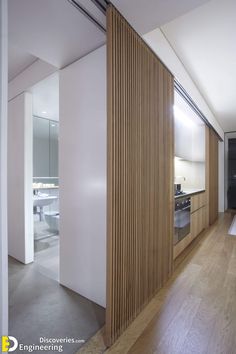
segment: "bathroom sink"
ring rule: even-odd
[[[33,204],[35,207],[39,207],[42,208],[42,207],[50,205],[54,201],[58,199],[58,197],[56,196],[38,196],[38,195],[33,197]]]

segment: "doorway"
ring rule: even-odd
[[[34,232],[30,235],[34,240],[34,259],[30,262],[19,261],[17,257],[9,257],[9,333],[18,339],[20,343],[28,344],[35,343],[39,345],[40,338],[72,338],[76,342],[63,344],[64,351],[69,354],[75,353],[77,349],[99,329],[105,324],[105,309],[88,298],[81,296],[81,292],[77,291],[60,281],[60,259],[68,267],[73,267],[72,259],[63,255],[60,257],[59,246],[61,236],[66,241],[72,236],[78,238],[77,234],[71,235],[65,232],[61,235],[58,223],[46,217],[56,216],[58,220],[60,216],[59,207],[59,173],[58,169],[59,151],[59,135],[65,136],[66,130],[64,125],[63,132],[59,134],[59,108],[55,109],[58,113],[57,119],[50,111],[53,105],[52,95],[46,88],[51,79],[55,78],[57,73],[38,83],[32,88],[28,89],[27,97],[32,96],[30,101],[25,100],[24,93],[20,101],[12,99],[10,103],[9,118],[9,135],[16,134],[22,146],[22,155],[12,139],[8,140],[14,149],[11,156],[15,155],[23,167],[22,171],[27,174],[31,168],[32,179],[26,178],[24,184],[30,196],[32,208],[26,212],[32,216]],[[25,156],[23,146],[25,140],[32,142],[30,150],[33,154]],[[82,271],[74,267],[75,273],[71,273],[75,280],[80,279]],[[41,208],[34,201],[46,200],[52,198],[52,203],[44,204]],[[86,256],[90,257],[91,247],[85,251],[81,239],[79,245]],[[50,107],[46,107],[45,100],[38,97],[50,97],[49,102]],[[27,115],[27,123],[24,119],[25,112],[31,112],[31,116]],[[15,189],[23,196],[21,185]],[[25,236],[25,245],[27,250],[29,240]],[[72,153],[67,155],[67,160],[74,157]],[[12,165],[12,178],[16,169]],[[61,96],[62,101],[67,104],[65,97]],[[10,218],[13,224],[14,219],[11,213]],[[85,234],[87,241],[90,235]],[[32,105],[32,110],[26,105]],[[17,135],[22,129],[22,135]],[[52,90],[59,90],[58,86]],[[19,220],[23,221],[19,213]],[[58,108],[59,106],[59,93],[58,95]],[[27,130],[23,129],[27,124]],[[96,130],[94,135],[98,137]],[[61,184],[65,189],[65,183]],[[11,242],[15,244],[15,238]],[[28,129],[30,122],[31,130]],[[85,161],[89,164],[87,157]],[[42,86],[42,91],[38,89]],[[75,246],[71,242],[71,247]],[[14,125],[18,122],[19,126]]]
[[[106,51],[104,45],[106,41],[106,34],[92,21],[68,1],[57,2],[49,0],[43,6],[36,0],[11,0],[9,4],[9,47],[12,54],[8,57],[14,62],[9,67],[9,100],[13,107],[11,111],[19,125],[16,130],[12,124],[12,143],[20,142],[21,151],[15,144],[14,156],[21,169],[16,170],[21,176],[15,175],[16,167],[12,164],[12,183],[15,187],[12,202],[21,202],[17,212],[9,212],[12,222],[16,227],[12,244],[15,250],[22,248],[22,259],[10,258],[9,267],[9,333],[19,339],[20,343],[38,343],[40,337],[71,338],[85,341],[104,325],[105,319],[106,231],[106,141],[104,137],[106,133]],[[37,112],[25,109],[26,97],[29,101],[34,93],[30,88],[57,71],[60,73],[60,103],[62,107],[60,113],[59,174],[52,171],[49,161],[49,172],[34,171],[30,166],[32,150],[26,149],[23,142],[26,135],[26,128],[31,130],[34,122],[45,126],[49,134],[39,149],[40,154],[49,144],[49,157],[55,145],[50,142],[52,131],[57,125],[51,114],[47,115],[48,109],[43,107]],[[34,204],[33,193],[40,198],[56,197],[60,176],[60,211],[58,200],[49,205]],[[26,258],[24,252],[27,247],[22,247],[29,236],[34,242],[33,233],[36,237],[35,259]],[[66,353],[74,353],[83,343],[76,343],[64,347]],[[25,217],[30,215],[33,222],[25,233]],[[47,264],[39,262],[38,256],[46,252],[51,254],[46,256]],[[20,245],[15,241],[21,232],[23,242]],[[60,220],[60,227],[53,225],[56,215]],[[33,171],[25,184],[24,174]],[[97,11],[97,7],[93,5],[105,24],[105,15]],[[52,265],[53,258],[57,259],[56,272]],[[25,202],[25,189],[27,189],[27,206]],[[22,220],[22,229],[16,221]],[[50,104],[53,100],[47,94]],[[17,96],[17,106],[13,105]],[[51,250],[56,251],[52,258]],[[37,223],[43,228],[35,227]],[[22,136],[17,139],[20,131]],[[19,60],[23,55],[24,61]],[[51,244],[55,241],[56,247]]]
[[[59,162],[59,72],[54,73],[31,88],[33,108],[32,127],[33,141],[33,182],[33,207],[34,241],[34,260],[45,272],[49,276],[59,282],[59,244],[60,240],[59,223],[60,219],[59,206],[59,172],[58,168]]]
[[[224,143],[225,147],[225,154],[224,158],[225,162],[224,170],[225,178],[225,194],[224,192],[225,198],[224,202],[225,204],[225,209],[236,209],[236,132],[227,132],[229,133],[225,133],[225,139]]]
[[[236,138],[232,138],[228,139],[228,192],[227,190],[228,207],[230,209],[236,209]]]

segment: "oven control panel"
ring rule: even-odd
[[[182,210],[186,209],[184,208],[189,208],[191,205],[191,198],[189,197],[185,198],[182,198],[175,201],[175,211]]]

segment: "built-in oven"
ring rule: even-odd
[[[184,198],[179,198],[175,200],[175,210],[174,223],[175,229],[174,240],[174,244],[176,244],[180,241],[186,236],[190,233],[190,221],[191,205],[191,201],[190,197],[182,197]]]

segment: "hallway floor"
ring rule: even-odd
[[[9,334],[16,337],[19,342],[26,344],[39,344],[39,337],[56,338],[64,338],[66,337],[78,339],[87,340],[103,326],[105,321],[105,310],[101,307],[72,291],[60,285],[57,281],[53,279],[55,272],[47,272],[47,266],[54,261],[49,259],[47,255],[38,253],[35,254],[37,261],[28,265],[24,265],[9,257]],[[64,353],[69,354],[74,354],[83,344],[64,344]],[[49,249],[52,255],[57,253],[57,247]],[[50,351],[47,353],[54,353],[54,351]],[[47,259],[49,263],[45,263]]]
[[[105,354],[127,354],[231,354],[236,354],[236,236],[228,236],[228,231],[234,216],[234,212],[228,212],[220,216],[217,222],[201,235],[193,249],[175,270],[173,275],[164,288],[160,291],[111,348],[107,350]],[[78,352],[84,354],[89,352],[94,354],[103,353],[105,349],[103,339],[104,335],[101,331]]]
[[[54,236],[50,236],[50,237],[34,241],[35,263],[35,267],[40,273],[45,275],[48,277],[57,281],[59,281],[59,237],[60,236],[56,235]]]

